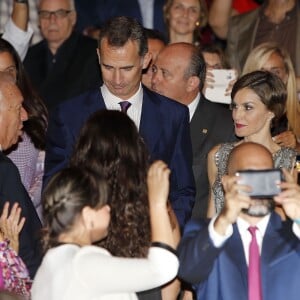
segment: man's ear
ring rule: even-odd
[[[273,112],[269,111],[269,120],[272,121],[272,120],[275,116],[275,114]]]
[[[92,208],[88,206],[85,206],[82,210],[81,214],[84,226],[85,226],[85,228],[90,230],[93,229],[93,218],[94,212]]]
[[[200,81],[199,77],[195,76],[192,76],[188,79],[187,84],[187,91],[190,92],[197,90],[198,92],[200,89]]]
[[[152,58],[152,54],[151,52],[147,52],[144,56],[143,59],[143,63],[142,67],[143,69],[147,69],[150,63]]]

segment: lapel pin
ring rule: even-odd
[[[203,130],[202,128],[202,133],[207,134],[208,131],[205,127]]]

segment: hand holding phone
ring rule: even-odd
[[[205,97],[209,100],[213,102],[223,103],[228,104],[232,103],[231,102],[230,92],[228,92],[228,88],[230,88],[237,77],[236,71],[233,69],[215,69],[211,70],[206,71],[213,76],[207,76],[210,78],[206,78],[207,84],[207,86],[205,90]]]

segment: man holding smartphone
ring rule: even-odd
[[[179,249],[180,264],[179,277],[192,284],[197,292],[197,299],[216,300],[220,299],[227,300],[255,300],[280,300],[285,298],[291,300],[299,299],[300,253],[300,188],[295,181],[292,175],[283,170],[286,181],[279,184],[282,191],[272,199],[253,199],[246,194],[252,189],[246,185],[239,184],[239,177],[234,174],[239,170],[249,169],[253,170],[272,169],[273,165],[272,154],[263,146],[255,143],[245,142],[234,148],[229,156],[228,173],[223,179],[223,185],[225,193],[225,202],[223,210],[209,222],[191,222],[187,224]],[[287,221],[282,221],[280,217],[274,212],[274,202],[281,205],[287,217]]]

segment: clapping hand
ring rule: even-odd
[[[23,227],[25,222],[25,218],[21,216],[21,209],[17,203],[14,204],[9,213],[9,207],[10,203],[6,202],[3,208],[2,215],[1,213],[0,220],[0,241],[4,241],[2,240],[7,239],[10,241],[10,245],[12,249],[14,249],[18,254],[19,246],[19,234]]]

